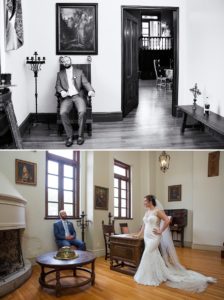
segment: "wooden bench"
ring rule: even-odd
[[[220,134],[222,136],[224,136],[224,117],[212,112],[209,113],[209,115],[204,115],[204,111],[203,107],[196,105],[196,109],[194,111],[193,109],[193,105],[183,105],[181,106],[177,106],[177,110],[182,112],[183,114],[183,120],[181,128],[181,133],[183,134],[185,130],[185,128],[191,128],[196,126],[191,124],[191,125],[187,124],[188,117],[190,117],[199,122],[200,128],[204,129],[205,126]]]

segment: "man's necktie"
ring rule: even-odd
[[[65,234],[67,236],[71,235],[70,234],[68,227],[68,223],[69,222],[65,221],[62,223],[64,224]]]

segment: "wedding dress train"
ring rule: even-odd
[[[164,233],[162,235],[154,234],[153,231],[154,228],[160,228],[160,219],[157,217],[158,207],[152,211],[146,213],[143,219],[145,225],[144,232],[144,237],[145,247],[140,264],[136,273],[134,279],[138,284],[157,286],[163,282],[165,282],[169,286],[193,292],[201,292],[205,290],[207,286],[207,283],[216,281],[214,278],[205,276],[199,273],[193,271],[187,270],[180,264],[176,254],[175,248],[174,248],[171,236],[170,236],[169,245],[166,244],[167,241],[162,241]],[[166,234],[170,234],[170,231],[166,230]],[[159,252],[159,245],[161,247]],[[161,257],[160,251],[161,251],[162,255]]]

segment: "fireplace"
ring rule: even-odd
[[[0,191],[0,297],[14,290],[30,277],[31,273],[31,264],[28,260],[24,260],[23,257],[21,243],[21,236],[22,230],[26,228],[25,215],[25,208],[27,201],[22,196],[15,188],[13,184],[0,172],[0,180],[1,184]]]
[[[12,230],[0,231],[0,242],[1,240],[0,247],[0,280],[4,280],[5,279],[10,275],[18,271],[23,268],[24,268],[24,261],[23,259],[21,246],[20,239],[20,231],[19,229],[16,229]]]

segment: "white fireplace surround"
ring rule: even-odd
[[[16,189],[10,181],[0,172],[0,230],[4,230],[21,229],[26,227],[25,216],[25,208],[27,201]],[[12,274],[0,282],[0,297],[1,297],[13,291],[18,287],[24,283],[31,275],[32,271],[31,264],[28,260],[24,259],[24,267],[17,272]]]
[[[27,227],[26,226],[25,217],[25,207],[27,203],[27,200],[23,198],[23,197],[3,174],[0,171],[0,230],[18,229]]]

